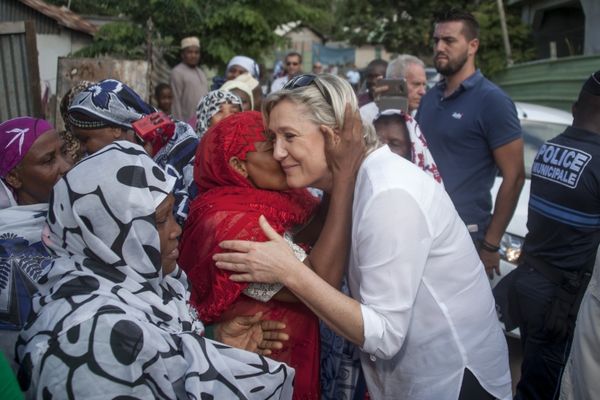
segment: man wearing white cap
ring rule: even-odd
[[[207,79],[203,71],[197,66],[200,59],[200,40],[196,37],[186,37],[181,42],[181,56],[182,62],[172,69],[170,77],[170,82],[173,92],[173,103],[172,107],[174,118],[187,122],[194,119],[197,105],[201,98],[208,93],[208,88]]]

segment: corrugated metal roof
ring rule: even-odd
[[[97,32],[98,28],[75,13],[65,7],[59,7],[48,4],[41,0],[18,0],[23,4],[32,8],[38,12],[56,21],[58,24],[70,29],[88,34],[92,36]]]

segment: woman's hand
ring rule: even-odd
[[[366,148],[363,136],[363,128],[361,119],[358,111],[353,112],[349,102],[345,109],[343,127],[338,133],[329,127],[321,124],[320,128],[325,140],[325,153],[328,165],[334,176],[334,183],[337,177],[350,177],[354,178],[366,154]]]
[[[231,252],[214,254],[213,258],[216,262],[216,267],[234,272],[230,279],[237,282],[285,283],[285,280],[293,269],[306,267],[295,256],[292,250],[287,243],[268,223],[264,216],[260,216],[259,225],[269,240],[265,242],[258,242],[234,240],[221,242],[220,247]]]
[[[266,356],[270,355],[273,349],[280,349],[284,346],[282,342],[288,340],[289,336],[280,330],[285,329],[286,325],[282,322],[269,320],[261,320],[263,313],[259,312],[251,316],[238,316],[228,321],[218,323],[215,329],[215,339],[230,346],[257,353]]]

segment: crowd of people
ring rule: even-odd
[[[424,62],[406,53],[390,61],[374,60],[366,67],[364,91],[357,94],[359,77],[323,73],[319,62],[309,74],[302,73],[302,55],[293,51],[284,58],[285,73],[273,81],[270,93],[263,98],[260,65],[244,54],[231,58],[223,75],[209,82],[199,66],[201,42],[195,36],[181,40],[181,63],[172,69],[170,83],[155,87],[154,108],[125,83],[115,79],[77,83],[63,98],[60,109],[66,130],[58,133],[48,121],[26,116],[1,122],[0,132],[0,395],[6,398],[97,398],[384,399],[449,400],[510,399],[514,397],[503,325],[520,327],[524,357],[515,399],[589,399],[597,393],[599,296],[596,255],[600,241],[600,178],[595,159],[600,156],[600,70],[584,83],[573,109],[573,126],[541,147],[534,162],[527,234],[519,266],[493,292],[488,279],[499,272],[500,244],[525,180],[522,132],[513,101],[476,68],[480,26],[471,14],[454,10],[437,19],[434,29],[433,64],[443,79],[427,92]],[[381,79],[405,80],[407,100],[394,108],[379,100],[388,89]],[[139,121],[153,121],[170,115],[159,128],[141,133]],[[498,172],[503,179],[495,200],[489,193]]]

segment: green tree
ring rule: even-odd
[[[99,9],[108,14],[117,15],[122,14],[130,17],[130,22],[104,27],[96,38],[92,46],[84,51],[88,55],[96,55],[105,54],[123,56],[144,55],[135,48],[143,49],[145,38],[145,25],[147,20],[151,18],[157,31],[165,39],[162,43],[169,42],[176,44],[184,37],[194,35],[201,39],[202,49],[202,63],[212,67],[225,65],[232,56],[243,53],[260,61],[264,54],[272,51],[274,45],[282,43],[282,39],[274,33],[277,26],[293,21],[307,21],[326,26],[334,24],[328,0],[276,0],[272,1],[252,0],[136,0],[118,2],[114,0],[100,0],[95,4],[89,0],[73,0],[73,9],[81,13],[89,13]],[[172,47],[170,62],[178,60],[176,47]],[[52,0],[58,4],[65,4],[66,0]]]
[[[338,28],[333,33],[338,39],[346,40],[355,45],[371,44],[383,46],[387,51],[394,53],[409,53],[430,61],[432,54],[432,35],[435,16],[439,11],[460,8],[473,12],[481,24],[480,47],[477,60],[478,65],[486,75],[491,76],[506,66],[506,59],[502,40],[500,22],[496,1],[490,0],[475,2],[463,0],[431,0],[427,1],[413,0],[338,0],[335,4],[339,21]],[[506,13],[514,61],[525,61],[533,58],[532,44],[529,29],[521,23],[516,9],[508,9]]]

